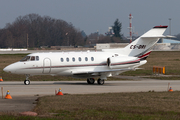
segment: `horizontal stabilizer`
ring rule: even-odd
[[[157,36],[145,36],[140,38],[176,38],[176,36],[172,36],[168,35],[164,36],[165,35],[161,35]]]
[[[164,37],[169,38],[176,38],[176,36],[167,35]]]
[[[151,35],[153,36],[143,36],[145,37],[142,36],[141,38],[165,38],[167,37],[163,35],[155,36]]]

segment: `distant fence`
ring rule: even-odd
[[[6,49],[0,49],[0,51],[27,51],[27,49],[15,49],[10,48]]]

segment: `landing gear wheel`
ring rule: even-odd
[[[88,84],[94,84],[95,80],[94,78],[88,78],[87,81]]]
[[[100,77],[97,81],[99,85],[103,85],[104,83],[104,79],[100,79]]]
[[[25,74],[26,78],[26,80],[24,80],[24,84],[27,85],[31,84],[30,83],[30,80],[29,79],[30,75],[29,74]]]
[[[31,84],[30,83],[30,80],[24,80],[24,84],[27,85]]]

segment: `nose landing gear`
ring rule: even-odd
[[[24,75],[26,76],[26,80],[24,80],[24,84],[27,85],[31,84],[30,83],[30,80],[29,79],[30,75]]]

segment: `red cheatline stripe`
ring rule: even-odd
[[[147,53],[137,58],[142,58],[149,55],[151,52],[151,51]]]
[[[101,63],[103,64],[89,64],[75,65],[69,65],[55,66],[50,66],[40,67],[36,67],[24,68],[27,69],[35,69],[48,68],[55,68],[68,67],[81,67],[94,66],[103,66],[107,64],[105,63]]]

